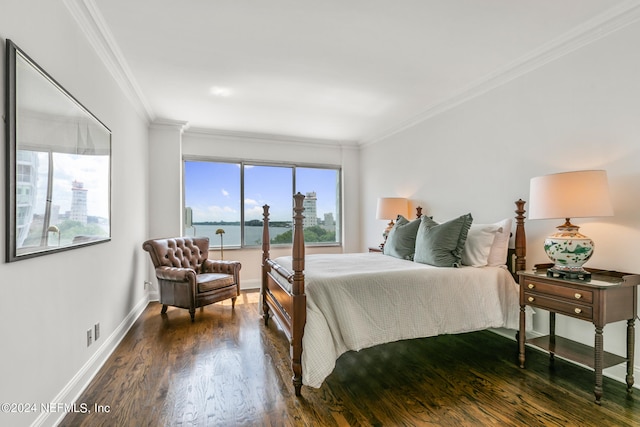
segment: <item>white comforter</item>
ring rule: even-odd
[[[339,356],[349,350],[358,350],[379,344],[407,339],[465,332],[497,327],[518,328],[519,308],[518,288],[507,268],[495,267],[439,268],[374,253],[307,255],[305,269],[305,292],[307,296],[307,318],[303,339],[302,368],[303,384],[318,388],[332,371]],[[291,257],[282,257],[275,260],[281,265],[291,271]]]

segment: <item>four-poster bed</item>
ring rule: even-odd
[[[332,370],[339,355],[350,350],[357,350],[386,342],[499,327],[518,329],[519,305],[515,271],[525,270],[524,200],[517,201],[515,247],[505,262],[509,267],[484,267],[442,268],[373,253],[352,254],[314,255],[306,257],[303,230],[303,194],[294,195],[293,240],[292,256],[270,259],[269,206],[265,205],[262,244],[262,307],[265,326],[271,316],[277,320],[289,340],[295,394],[300,397],[304,374],[304,385],[319,387]]]

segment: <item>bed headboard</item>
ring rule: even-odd
[[[516,226],[514,244],[514,248],[510,248],[508,252],[507,266],[517,283],[518,277],[517,272],[526,269],[526,240],[524,208],[526,202],[521,199],[515,201],[516,208],[515,213]],[[304,237],[302,230],[303,216],[303,205],[304,195],[299,193],[294,196],[295,205],[294,210],[295,214],[293,227],[294,231],[292,254],[295,261],[293,266],[297,265],[299,268],[294,268],[299,274],[296,283],[296,287],[304,287],[298,283],[304,283],[300,279],[304,270],[304,256],[305,252]],[[270,241],[268,229],[269,217],[269,205],[263,206],[263,231],[262,252],[263,266],[265,266],[270,256]],[[416,209],[416,218],[422,217],[422,207],[418,206]],[[263,277],[267,274],[263,268]]]
[[[520,199],[515,202],[516,206],[515,215],[516,222],[515,241],[513,248],[509,247],[506,263],[507,266],[517,283],[519,279],[517,273],[519,271],[526,270],[526,234],[524,226],[525,212],[524,206],[526,202]],[[422,206],[416,206],[416,218],[420,218],[422,215]]]

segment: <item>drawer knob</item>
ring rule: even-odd
[[[528,296],[528,301],[531,302],[532,302],[536,299],[535,298],[530,296],[529,298]]]
[[[535,285],[530,283],[529,285],[528,283],[528,288],[530,289],[534,289],[535,287]]]
[[[583,310],[579,308],[575,308],[574,311],[576,314],[580,314],[582,311]]]
[[[583,296],[579,293],[575,293],[574,295],[575,299],[581,299],[582,297]]]

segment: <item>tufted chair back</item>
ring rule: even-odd
[[[145,248],[149,253],[155,268],[162,267],[191,268],[198,273],[202,272],[202,265],[208,259],[209,237],[180,237],[178,238],[156,239],[145,242]]]

